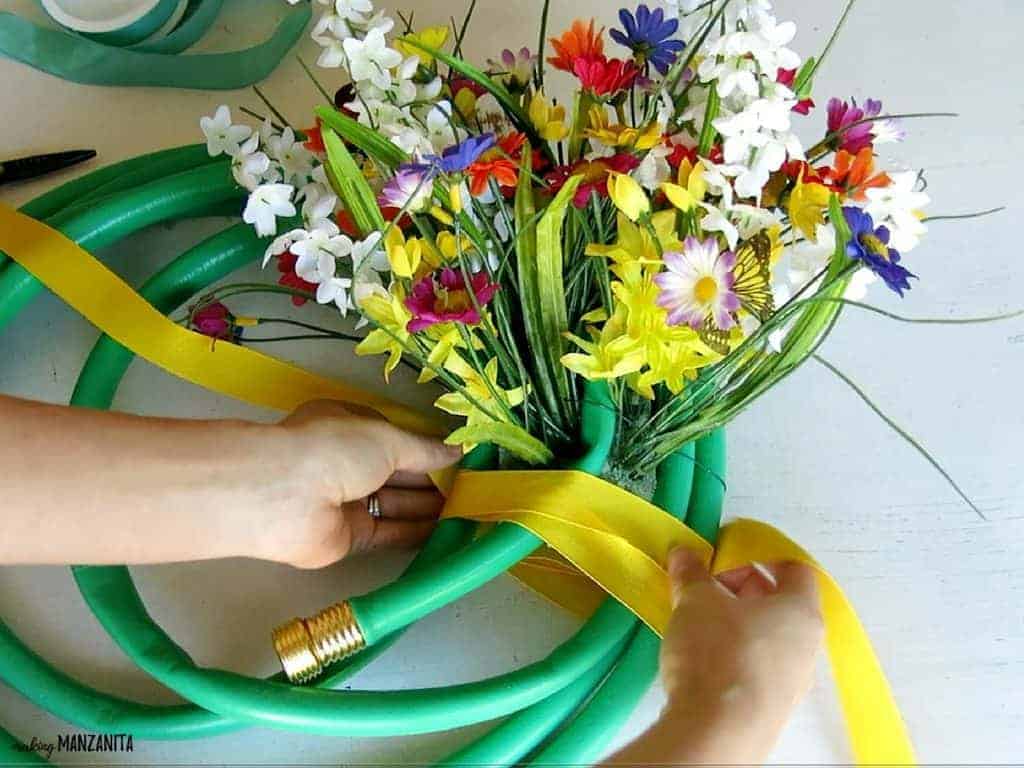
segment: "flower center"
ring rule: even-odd
[[[889,248],[874,234],[867,233],[860,236],[860,242],[869,252],[884,259],[888,260],[889,254]]]
[[[706,304],[712,302],[716,297],[718,293],[718,285],[715,279],[709,276],[706,276],[699,279],[694,286],[694,294],[696,299],[699,303]]]
[[[473,306],[467,291],[461,290],[450,291],[443,289],[439,289],[436,297],[434,310],[437,314],[460,313],[468,310]]]

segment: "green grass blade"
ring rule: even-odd
[[[569,331],[564,280],[563,229],[567,210],[583,177],[575,176],[568,180],[546,209],[537,225],[536,242],[537,273],[536,277],[543,349],[548,359],[548,365],[554,374],[556,390],[563,407],[569,407],[570,399],[568,375],[560,360],[565,351],[564,334]]]
[[[328,158],[327,169],[329,178],[333,187],[351,214],[356,225],[364,238],[374,231],[384,232],[385,223],[372,190],[366,181],[360,168],[336,132],[327,126],[322,132]]]
[[[400,148],[377,132],[331,107],[319,105],[314,111],[324,125],[328,126],[344,139],[357,147],[371,157],[389,167],[394,168],[410,160],[409,156]]]
[[[531,159],[531,151],[528,144],[523,150],[521,171],[515,197],[514,206],[516,237],[515,244],[518,288],[522,306],[522,313],[525,332],[532,354],[526,356],[526,363],[533,366],[536,374],[534,380],[539,390],[539,394],[546,408],[552,416],[557,417],[560,413],[554,380],[554,371],[550,366],[550,358],[545,352],[545,343],[542,331],[542,316],[538,286],[538,253],[536,211],[532,183],[527,172]]]
[[[879,408],[857,384],[829,361],[815,354],[812,358],[827,369],[854,391],[862,401],[894,431],[918,452],[947,482],[951,487],[982,520],[988,520],[985,516],[936,459],[924,448],[922,444],[907,432]]]

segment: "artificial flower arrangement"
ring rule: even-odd
[[[297,132],[276,110],[256,129],[233,123],[227,106],[201,121],[211,155],[230,154],[236,180],[251,192],[242,217],[268,240],[264,265],[274,261],[281,278],[273,289],[357,315],[366,332],[354,350],[359,355],[385,355],[384,378],[403,362],[446,390],[435,406],[466,421],[448,442],[501,446],[506,463],[546,464],[576,441],[585,382],[605,382],[616,410],[618,435],[605,476],[628,488],[639,488],[667,455],[725,423],[813,354],[847,305],[856,304],[874,282],[902,296],[915,277],[902,262],[927,231],[922,209],[928,202],[919,172],[880,168],[876,147],[905,138],[901,123],[876,101],[831,99],[821,115],[811,88],[827,54],[804,60],[790,48],[797,26],[775,19],[769,0],[675,0],[664,7],[623,9],[611,31],[582,19],[535,50],[506,50],[479,69],[459,55],[470,16],[459,29],[421,27],[374,10],[369,0],[318,0],[327,6],[312,33],[323,49],[318,63],[350,81],[320,107],[313,127]],[[230,285],[206,296],[190,312],[192,326],[218,338],[242,341],[240,323],[218,300],[232,293]],[[555,75],[575,87],[564,103],[552,97]],[[821,137],[807,148],[796,133],[801,120]]]

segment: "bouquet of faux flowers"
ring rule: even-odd
[[[902,296],[915,276],[902,264],[926,231],[921,210],[928,202],[919,172],[879,169],[876,146],[905,138],[900,122],[877,102],[831,99],[820,118],[811,88],[826,55],[804,60],[790,48],[797,26],[776,20],[768,0],[672,0],[663,8],[621,9],[617,26],[607,32],[590,19],[546,41],[546,2],[538,50],[506,50],[480,68],[459,55],[473,8],[459,29],[413,27],[411,18],[396,21],[364,0],[318,0],[327,6],[313,31],[323,68],[340,69],[349,81],[316,114],[316,126],[297,132],[274,109],[257,130],[233,123],[227,106],[201,121],[211,154],[231,154],[236,180],[252,191],[242,217],[269,241],[264,262],[276,261],[281,291],[358,315],[367,332],[355,349],[359,355],[386,355],[385,378],[403,361],[446,390],[436,407],[466,419],[448,442],[501,446],[506,462],[546,463],[576,442],[584,382],[605,381],[618,417],[618,438],[606,474],[620,484],[638,488],[665,457],[728,420],[812,355],[844,309],[877,281]],[[219,301],[225,290],[212,293],[193,308],[191,322],[212,335],[238,340],[238,325]],[[807,147],[795,133],[799,120],[817,126],[821,139]],[[569,81],[575,87],[562,102],[550,95]]]

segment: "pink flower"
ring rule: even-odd
[[[223,303],[218,301],[204,306],[194,313],[191,318],[191,325],[197,332],[215,339],[234,341],[238,336],[238,330],[234,324],[234,317]]]
[[[866,147],[872,146],[874,141],[872,122],[882,113],[882,101],[867,99],[863,107],[859,106],[854,98],[848,103],[837,98],[831,98],[828,104],[828,132],[836,136],[835,145],[855,155]]]
[[[411,333],[416,333],[436,324],[454,322],[472,325],[480,323],[481,317],[472,300],[475,296],[477,306],[484,307],[491,301],[499,288],[497,284],[491,282],[484,271],[471,275],[471,285],[468,290],[462,273],[446,266],[438,273],[426,276],[414,285],[404,304],[414,316],[406,328]]]

